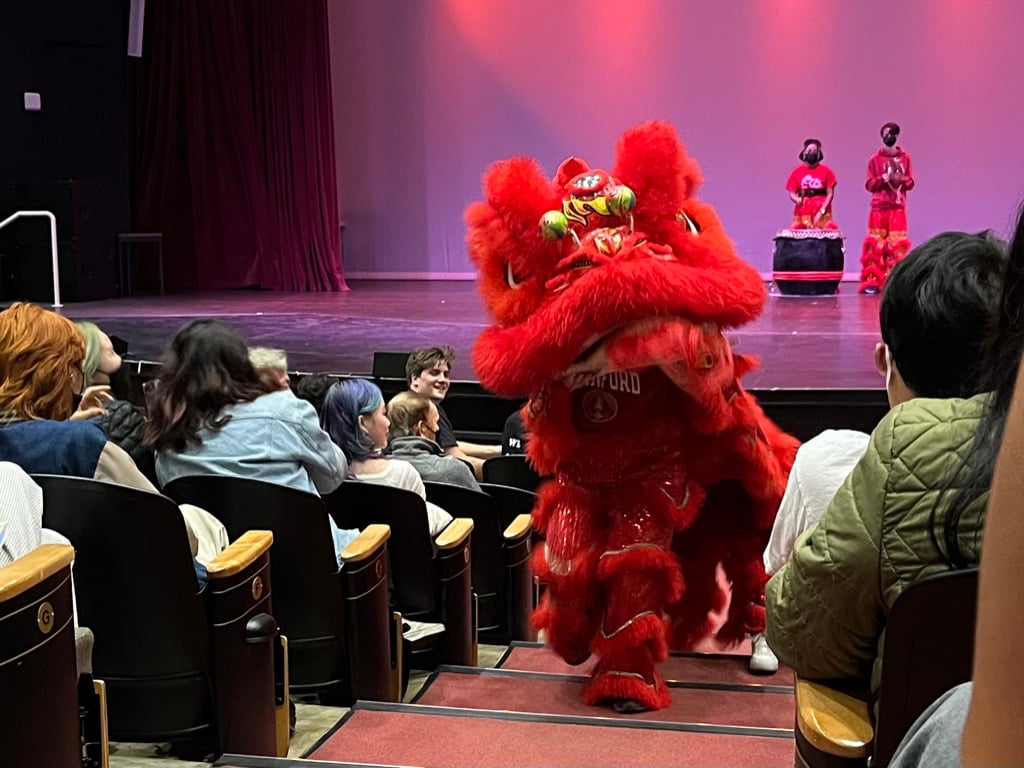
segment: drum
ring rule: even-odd
[[[776,234],[773,261],[773,280],[781,294],[795,296],[818,296],[835,294],[843,277],[845,248],[842,233],[838,230],[827,230],[815,229],[801,230],[783,229]]]

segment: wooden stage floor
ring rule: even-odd
[[[469,353],[476,335],[487,325],[487,317],[471,281],[351,281],[349,293],[285,293],[250,290],[126,298],[66,305],[62,311],[69,318],[94,320],[108,333],[127,339],[133,358],[155,361],[173,334],[191,318],[220,317],[234,324],[252,345],[280,347],[288,351],[290,370],[368,375],[374,350],[401,350],[446,343],[456,350],[455,379],[474,380]],[[770,296],[762,316],[752,324],[728,332],[738,352],[759,356],[762,368],[745,378],[745,386],[754,389],[879,389],[885,384],[873,366],[873,347],[879,339],[878,320],[879,297],[858,295],[853,283],[844,283],[838,296],[809,298]]]

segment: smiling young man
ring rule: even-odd
[[[410,391],[428,397],[436,405],[440,419],[438,433],[435,439],[447,455],[457,457],[471,464],[478,479],[482,477],[483,460],[501,455],[501,448],[497,445],[481,445],[457,440],[451,423],[442,405],[451,383],[451,365],[454,359],[453,349],[446,346],[418,349],[410,354],[406,364],[407,383]]]

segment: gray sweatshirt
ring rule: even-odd
[[[405,460],[414,466],[424,481],[431,482],[442,482],[465,487],[477,491],[481,490],[469,466],[457,458],[445,455],[443,450],[439,444],[426,438],[411,436],[393,438],[388,445],[388,453],[391,457]]]

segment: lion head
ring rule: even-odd
[[[577,157],[564,161],[551,181],[532,158],[515,158],[496,163],[484,176],[485,201],[472,204],[466,212],[469,252],[479,270],[479,290],[495,324],[480,335],[474,348],[473,363],[483,384],[494,392],[508,396],[529,394],[546,382],[562,377],[571,367],[623,332],[633,332],[659,319],[701,326],[730,327],[750,321],[759,314],[767,293],[757,272],[739,258],[714,209],[692,197],[702,178],[670,124],[651,121],[628,130],[619,141],[613,171],[596,170]]]

